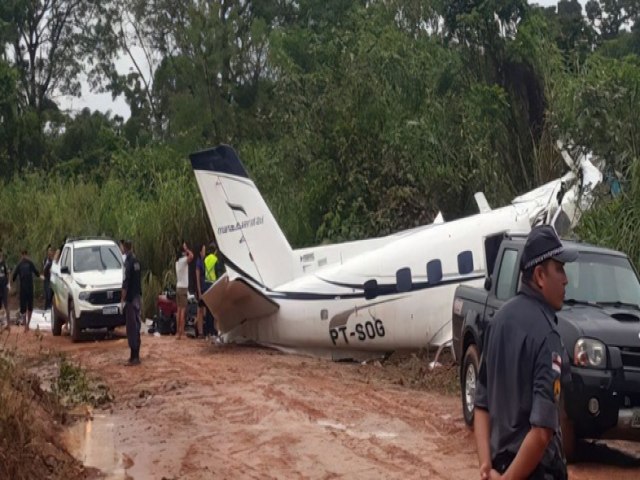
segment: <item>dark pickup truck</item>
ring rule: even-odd
[[[565,449],[570,457],[576,438],[608,438],[640,440],[640,284],[637,273],[626,255],[620,252],[581,243],[564,241],[566,246],[579,251],[578,261],[565,265],[568,281],[563,309],[558,312],[558,328],[571,362],[571,384],[563,385],[565,414],[561,415]],[[501,305],[516,294],[519,283],[519,267],[525,236],[506,235],[485,240],[488,270],[484,289],[460,285],[455,292],[452,322],[455,358],[460,359],[460,374],[463,414],[467,424],[472,426],[477,375],[485,328]]]

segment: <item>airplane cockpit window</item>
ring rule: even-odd
[[[457,256],[458,268],[458,272],[463,275],[471,273],[474,271],[473,258],[473,253],[467,250],[462,252]]]
[[[438,283],[442,280],[442,265],[440,259],[435,259],[437,260],[432,260],[427,263],[427,279],[429,285],[434,285]]]
[[[513,271],[519,271],[515,266],[518,256],[517,250],[511,249],[505,249],[503,255],[498,276],[496,288],[496,296],[498,299],[505,300],[511,297],[515,289],[513,289],[516,278],[517,278]]]
[[[412,286],[412,281],[411,272],[410,268],[407,267],[399,269],[396,273],[396,283],[397,291],[402,293],[403,292],[407,292],[411,290]]]
[[[376,280],[372,279],[373,280],[369,280],[364,283],[364,291],[365,299],[368,299],[367,300],[376,298],[378,294],[378,284]]]

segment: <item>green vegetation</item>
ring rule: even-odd
[[[142,0],[62,1],[55,3],[11,0],[0,5],[0,129],[0,243],[13,263],[24,246],[38,258],[48,243],[59,245],[66,235],[103,235],[132,238],[145,270],[145,305],[148,314],[158,289],[172,277],[173,251],[182,239],[203,243],[212,236],[187,158],[190,152],[225,142],[236,148],[294,247],[380,235],[431,221],[440,209],[448,220],[474,211],[473,192],[484,190],[491,205],[499,205],[564,171],[564,164],[554,147],[556,140],[570,141],[608,161],[607,178],[622,177],[622,193],[612,203],[606,195],[584,219],[578,233],[587,240],[626,250],[640,266],[640,248],[635,240],[640,232],[638,118],[640,110],[640,12],[635,1],[589,0],[584,11],[577,0],[560,0],[556,8],[542,8],[521,0],[357,0],[217,0],[163,0],[150,4]],[[82,72],[96,89],[124,96],[132,110],[129,120],[87,110],[75,114],[60,110],[59,94],[77,93]],[[123,74],[115,69],[114,58],[131,53],[134,46],[141,52],[132,71]],[[24,36],[34,28],[59,31],[61,35]]]
[[[103,406],[113,400],[105,384],[97,384],[92,383],[82,368],[69,362],[64,356],[61,356],[59,362],[59,374],[52,386],[52,392],[61,406],[67,407],[82,404],[90,405],[96,407]]]

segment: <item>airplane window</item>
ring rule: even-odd
[[[371,279],[373,280],[369,280],[364,283],[364,289],[365,299],[373,299],[377,297],[378,293],[378,285],[376,279]]]
[[[467,274],[472,273],[474,269],[473,260],[473,255],[471,251],[464,251],[459,254],[457,258],[458,264],[458,270],[460,274]]]
[[[440,259],[435,259],[437,260],[432,260],[427,263],[427,277],[429,285],[434,285],[438,283],[442,280],[442,265]]]
[[[407,292],[411,290],[412,286],[412,281],[411,272],[410,268],[407,267],[399,269],[396,273],[396,286],[398,292]]]
[[[321,309],[321,320],[327,320],[328,318],[328,310],[326,309]]]
[[[505,249],[499,271],[496,289],[496,296],[498,299],[505,300],[511,297],[515,291],[514,284],[514,271],[520,270],[515,267],[518,256],[517,250],[511,249]]]

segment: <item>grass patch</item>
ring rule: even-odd
[[[444,352],[439,359],[440,365],[433,369],[429,368],[429,364],[434,358],[434,353],[425,350],[410,352],[396,352],[382,362],[375,362],[365,365],[367,376],[375,378],[406,387],[448,395],[460,395],[459,369],[449,352]]]
[[[432,369],[428,366],[434,359],[434,353],[426,350],[422,350],[416,353],[395,353],[389,357],[385,363],[385,367],[398,372],[399,379],[398,383],[418,389],[450,395],[459,395],[460,391],[459,374],[459,368],[454,362],[452,357],[448,351],[443,352],[440,356],[439,361],[440,365]]]
[[[101,383],[95,383],[90,380],[82,368],[73,364],[65,357],[61,355],[59,363],[59,373],[57,378],[52,385],[52,392],[56,397],[59,404],[65,407],[69,407],[81,404],[88,404],[94,407],[101,407],[111,402],[113,398],[109,391],[107,386]]]

